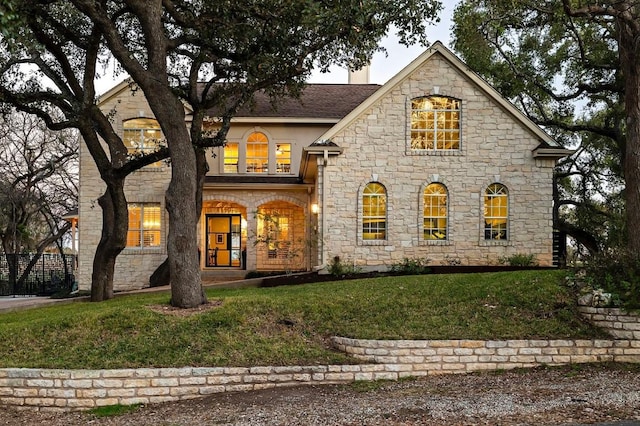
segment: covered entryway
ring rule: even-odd
[[[206,214],[206,246],[207,250],[205,262],[205,267],[236,267],[240,268],[242,265],[242,219],[240,214]]]

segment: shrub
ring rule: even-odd
[[[339,256],[334,256],[331,260],[328,265],[328,271],[331,275],[336,276],[352,275],[357,274],[361,272],[361,267],[356,266],[354,262],[343,262]]]
[[[538,262],[535,254],[529,254],[517,253],[511,256],[499,257],[499,264],[506,264],[510,266],[519,266],[524,267],[533,266],[537,266]]]
[[[640,308],[640,254],[634,253],[624,249],[615,249],[605,252],[590,256],[584,263],[584,279],[587,285],[594,289],[602,289],[612,294],[615,299],[619,299],[623,306],[634,309]]]
[[[409,258],[405,257],[401,262],[395,263],[390,266],[390,272],[399,274],[408,275],[414,275],[425,274],[430,272],[428,265],[431,259],[425,258]]]

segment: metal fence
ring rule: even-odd
[[[0,255],[0,296],[21,295],[33,295],[48,296],[66,290],[71,290],[75,279],[73,274],[75,261],[75,255],[45,254],[41,255],[29,273],[23,281],[19,280],[33,258],[34,254]],[[10,266],[15,268],[15,277],[10,272]]]

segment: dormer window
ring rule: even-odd
[[[454,98],[439,96],[419,97],[411,101],[411,151],[446,151],[459,150],[461,138],[460,129],[460,101]]]

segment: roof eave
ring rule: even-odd
[[[539,158],[552,159],[557,160],[561,158],[569,156],[575,153],[577,151],[568,149],[556,147],[544,146],[540,146],[532,150],[533,157],[537,159]]]

